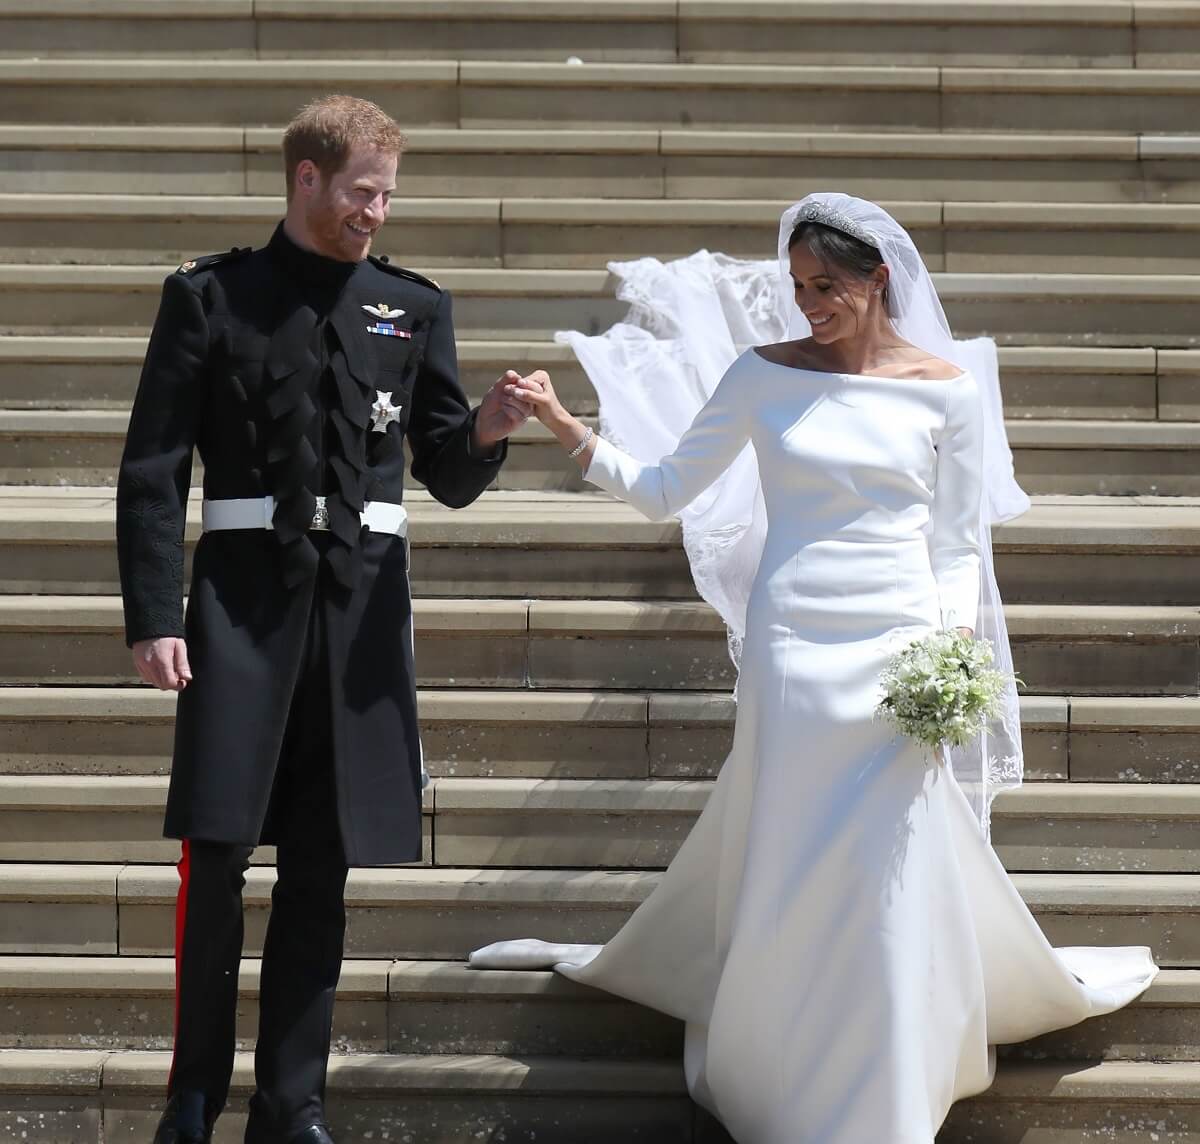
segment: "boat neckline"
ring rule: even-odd
[[[838,377],[907,382],[934,383],[947,383],[960,380],[969,374],[969,370],[964,370],[953,377],[947,378],[898,377],[878,374],[868,374],[818,370],[792,366],[772,360],[759,353],[757,347],[750,347],[749,351],[760,361],[778,368],[796,372]]]

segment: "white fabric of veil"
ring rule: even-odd
[[[555,336],[573,349],[599,396],[601,434],[642,462],[654,463],[672,451],[729,366],[748,347],[808,336],[811,329],[793,300],[786,247],[798,216],[813,203],[841,213],[871,235],[889,269],[889,313],[901,338],[974,373],[982,396],[984,420],[983,494],[981,510],[982,566],[978,636],[993,642],[998,669],[1012,673],[1013,663],[993,561],[990,527],[1026,512],[1030,502],[1017,483],[1005,430],[996,349],[992,339],[954,340],[930,274],[907,231],[879,205],[840,193],[817,193],[791,206],[781,217],[776,260],[747,261],[704,250],[666,264],[652,258],[608,265],[618,282],[618,297],[631,305],[625,319],[597,337],[570,330]],[[749,596],[766,538],[766,519],[755,454],[748,446],[716,483],[680,513],[684,545],[698,592],[726,621],[733,661],[739,663]],[[1023,771],[1019,703],[1015,684],[1008,687],[1001,712],[972,746],[951,752],[951,766],[986,835],[995,794],[1021,785]]]

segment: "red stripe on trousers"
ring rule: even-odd
[[[177,866],[180,882],[176,906],[175,949],[175,1006],[172,1062],[168,1082],[168,1094],[173,1090],[175,1067],[175,1053],[178,1041],[180,1006],[180,988],[190,880],[190,841],[184,838],[181,845],[181,857]]]

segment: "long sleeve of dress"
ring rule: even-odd
[[[749,441],[749,421],[746,395],[735,381],[736,363],[724,376],[707,403],[700,410],[672,453],[655,464],[641,463],[603,438],[598,438],[585,479],[625,501],[651,520],[665,520],[677,514],[715,481],[732,463]]]
[[[975,380],[969,374],[947,385],[947,406],[944,427],[937,443],[937,466],[932,511],[932,527],[930,537],[931,562],[938,589],[943,627],[976,628],[980,588],[982,511],[983,427],[981,400]]]

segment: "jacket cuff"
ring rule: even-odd
[[[473,433],[478,415],[478,407],[472,409],[464,424],[467,456],[474,462],[487,465],[501,465],[507,457],[508,440],[504,439],[495,443],[484,451],[478,451],[473,442]]]
[[[152,625],[143,624],[136,626],[127,622],[126,627],[126,646],[131,649],[137,643],[153,639],[171,638],[186,639],[182,625],[165,628],[161,625]]]

